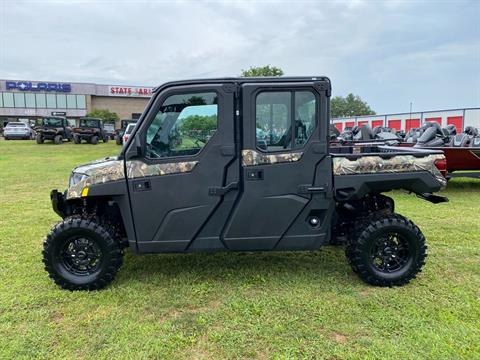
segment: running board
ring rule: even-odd
[[[430,202],[434,204],[449,202],[449,200],[447,197],[436,195],[429,193],[418,193],[415,195],[420,198]]]

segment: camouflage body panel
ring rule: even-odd
[[[66,198],[67,200],[81,197],[81,193],[84,188],[95,184],[104,183],[125,179],[123,160],[118,160],[115,158],[108,158],[106,159],[98,160],[88,164],[80,166],[74,169],[73,172],[84,174],[88,176],[88,177],[80,181],[76,184],[68,188]]]
[[[98,160],[85,165],[80,166],[74,169],[73,172],[87,175],[88,177],[80,181],[67,189],[67,200],[81,197],[81,193],[84,188],[97,184],[110,182],[125,179],[124,165],[123,161],[116,158],[109,158]],[[158,164],[149,165],[137,160],[127,161],[127,174],[129,178],[136,178],[190,172],[197,165],[197,161]]]
[[[179,162],[172,163],[154,164],[150,165],[143,162],[137,160],[127,161],[127,178],[136,178],[152,176],[158,176],[171,174],[191,172],[194,168],[197,165],[198,161]]]
[[[300,160],[304,152],[283,153],[275,154],[266,154],[253,150],[242,150],[242,166],[246,167],[251,166],[271,164],[291,162],[295,162]]]
[[[384,173],[402,172],[423,171],[427,171],[433,174],[438,181],[444,186],[446,186],[446,180],[434,164],[435,160],[445,159],[445,156],[441,154],[434,154],[420,158],[409,155],[398,155],[388,159],[384,159],[379,156],[363,156],[353,161],[346,157],[333,157],[333,169],[334,175],[348,175],[361,174]]]

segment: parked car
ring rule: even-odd
[[[122,144],[125,144],[128,140],[130,134],[132,133],[134,128],[135,128],[136,123],[130,123],[125,130],[125,131],[122,138]]]
[[[137,122],[137,120],[131,119],[125,119],[120,121],[121,128],[115,130],[115,136],[116,144],[118,145],[122,145],[123,143],[123,136],[128,124]]]
[[[27,139],[31,140],[34,139],[35,135],[34,131],[29,125],[22,122],[9,122],[4,129],[4,136],[5,140],[18,139]]]

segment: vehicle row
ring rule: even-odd
[[[105,124],[101,119],[89,117],[81,118],[77,127],[71,125],[65,117],[54,116],[42,117],[39,125],[33,127],[26,123],[22,122],[9,122],[3,129],[3,135],[6,140],[22,139],[27,140],[36,140],[37,144],[42,144],[46,141],[51,141],[55,144],[61,144],[65,141],[71,142],[72,140],[76,145],[85,142],[95,145],[101,141],[106,143],[111,139],[115,139],[117,144],[122,145],[128,139],[128,135],[133,129],[126,133],[129,124],[135,124],[136,120],[122,120],[120,129],[115,130],[111,124]]]

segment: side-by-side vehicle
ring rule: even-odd
[[[382,193],[395,189],[404,189],[432,203],[446,202],[446,198],[433,194],[445,186],[445,157],[441,151],[383,146],[330,146],[329,133],[330,80],[325,77],[281,77],[277,78],[232,78],[171,82],[158,87],[118,157],[108,158],[77,167],[72,172],[68,188],[63,193],[53,189],[51,196],[53,209],[63,218],[48,235],[44,243],[43,260],[50,277],[61,287],[72,290],[90,290],[102,288],[113,280],[122,263],[124,249],[128,247],[136,254],[174,252],[302,250],[315,250],[326,244],[345,245],[347,257],[354,271],[367,283],[380,286],[402,285],[414,278],[424,265],[427,249],[424,236],[415,224],[395,212],[394,201]]]

